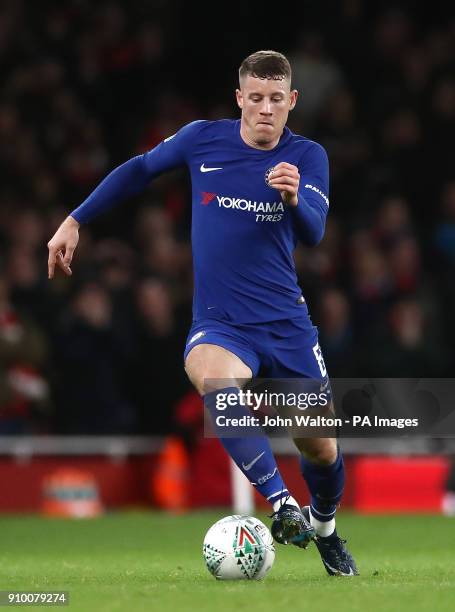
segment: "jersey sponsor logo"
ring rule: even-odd
[[[220,196],[216,195],[220,207],[238,209],[238,210],[267,213],[284,212],[284,206],[282,202],[258,202],[241,198],[225,196]]]
[[[328,206],[329,206],[329,200],[327,196],[320,190],[316,187],[310,184],[305,184],[305,188],[310,189],[314,191],[320,195]]]
[[[204,162],[200,167],[200,171],[203,173],[215,171],[224,169],[221,167],[205,167],[205,166]]]
[[[228,196],[220,196],[217,194],[209,192],[202,192],[202,197],[201,204],[206,206],[216,198],[219,208],[223,208],[243,211],[255,213],[255,218],[256,222],[276,222],[282,220],[284,212],[284,205],[281,201],[277,202],[261,202],[253,201],[248,199]]]
[[[251,212],[255,213],[255,218],[256,222],[278,222],[282,220],[284,212],[284,206],[282,202],[259,202],[240,198],[225,196],[220,196],[216,195],[219,207],[223,207],[229,209]]]
[[[206,206],[207,205],[216,197],[216,193],[206,192],[202,192],[202,196],[203,196],[201,203],[201,204]]]

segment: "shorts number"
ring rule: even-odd
[[[317,361],[322,377],[324,377],[327,375],[327,371],[325,365],[321,349],[318,343],[313,347],[313,352]]]

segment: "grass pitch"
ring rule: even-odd
[[[326,574],[314,544],[306,551],[278,545],[274,567],[264,581],[219,582],[214,579],[205,568],[201,552],[203,538],[211,523],[232,512],[223,510],[176,517],[157,513],[130,513],[114,514],[93,520],[60,520],[35,517],[1,517],[0,590],[43,591],[66,590],[70,591],[70,604],[62,610],[91,612],[138,611],[222,611],[255,610],[259,612],[296,610],[348,612],[407,611],[455,611],[455,521],[440,516],[360,516],[339,513],[338,528],[341,535],[347,537],[361,573],[359,578],[330,578]],[[258,514],[268,525],[270,520]]]

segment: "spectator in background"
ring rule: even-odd
[[[415,298],[409,297],[396,301],[387,312],[387,324],[384,329],[379,329],[371,334],[364,341],[364,352],[360,354],[358,370],[360,376],[391,377],[433,377],[449,375],[447,355],[441,352],[441,348],[427,341],[428,320],[422,304]],[[373,345],[375,350],[370,350]]]
[[[343,283],[345,279],[344,248],[342,241],[342,230],[335,217],[328,216],[324,237],[317,249],[310,249],[299,244],[294,252],[294,257],[300,285],[304,291],[308,304],[319,301],[319,295],[326,285],[337,283]]]
[[[305,31],[294,51],[288,59],[293,67],[293,87],[303,94],[305,98],[305,104],[300,106],[305,107],[299,110],[297,104],[294,115],[290,121],[290,129],[299,132],[298,128],[293,127],[298,121],[307,134],[314,127],[317,121],[319,114],[330,96],[343,83],[343,75],[338,65],[330,58],[325,45],[322,33],[318,31]]]
[[[355,375],[354,369],[355,365],[354,358],[354,336],[350,313],[350,304],[344,293],[338,289],[332,288],[325,291],[321,298],[319,308],[320,332],[320,342],[324,349],[324,358],[328,369],[332,377],[347,377]]]
[[[64,303],[58,293],[47,291],[48,285],[46,277],[39,261],[42,256],[46,227],[45,218],[36,210],[29,207],[22,210],[5,211],[4,228],[6,235],[4,254],[4,267],[5,277],[8,282],[11,301],[19,312],[26,313],[27,317],[45,333],[49,336],[52,332],[55,320],[55,315],[62,307]]]
[[[370,234],[364,231],[359,231],[351,236],[350,247],[351,273],[351,294],[353,298],[353,312],[355,324],[360,333],[370,332],[381,325],[393,296],[393,280],[385,257],[374,243]]]
[[[390,195],[383,198],[377,211],[373,229],[373,235],[376,242],[382,249],[386,251],[394,246],[401,239],[413,236],[414,232],[411,221],[408,203],[406,199],[399,195]]]
[[[338,214],[345,211],[345,207],[353,214],[352,193],[362,194],[365,190],[365,182],[368,177],[369,164],[372,154],[371,146],[365,126],[360,123],[358,111],[353,94],[345,85],[335,90],[326,101],[319,118],[315,132],[315,138],[323,144],[330,152],[331,181],[332,189],[337,195],[337,208]]]
[[[455,268],[455,179],[444,184],[442,192],[440,218],[436,227],[434,235],[434,245],[440,257],[440,264],[450,269],[452,273]]]
[[[114,239],[104,239],[96,243],[92,263],[95,261],[97,268],[95,275],[104,289],[108,291],[112,306],[112,319],[118,333],[123,336],[125,345],[130,344],[130,353],[134,353],[134,342],[132,335],[131,323],[134,313],[134,300],[133,295],[137,264],[136,255],[133,250],[127,243]]]
[[[156,276],[166,281],[174,301],[179,305],[183,304],[188,307],[192,297],[192,287],[188,280],[188,273],[192,271],[191,249],[189,243],[177,240],[175,228],[172,223],[171,215],[162,207],[154,206],[146,206],[140,210],[135,223],[135,236],[137,244],[142,255],[142,272],[144,276]]]
[[[49,384],[46,378],[48,364],[49,350],[45,336],[32,322],[25,319],[11,304],[8,283],[4,277],[0,277],[0,434],[18,434],[47,433],[52,407]]]
[[[405,295],[415,293],[419,288],[423,281],[421,263],[420,249],[416,239],[412,235],[399,240],[389,249],[388,256],[394,291],[397,294]]]
[[[433,144],[432,151],[434,155],[431,161],[434,168],[434,173],[432,179],[432,185],[436,181],[441,182],[449,176],[453,177],[453,157],[450,153],[455,136],[455,79],[453,75],[453,56],[451,60],[452,63],[447,65],[447,72],[444,72],[438,76],[431,95],[429,126],[429,135]]]
[[[137,431],[138,424],[136,410],[127,393],[127,384],[125,373],[129,358],[129,347],[113,324],[112,311],[112,302],[108,293],[102,286],[96,283],[90,283],[81,287],[74,296],[69,311],[62,320],[56,342],[56,360],[59,370],[57,401],[59,412],[57,416],[57,425],[60,433],[85,434],[108,434],[133,433]]]
[[[413,201],[418,208],[418,215],[425,211],[426,197],[428,193],[427,176],[421,177],[419,182],[414,181],[416,168],[425,168],[427,161],[426,157],[427,152],[423,145],[423,132],[421,119],[414,108],[401,104],[398,108],[394,108],[384,119],[379,136],[381,146],[378,155],[378,168],[384,175],[389,185],[394,187]]]
[[[182,337],[186,331],[189,321],[177,313],[172,301],[171,293],[165,282],[157,278],[149,277],[141,280],[136,289],[135,344],[134,356],[130,368],[130,386],[132,396],[139,411],[143,432],[168,433],[174,424],[173,410],[177,402],[189,386],[182,367],[181,349]]]
[[[44,330],[51,330],[55,311],[54,307],[58,306],[52,295],[46,293],[46,280],[42,273],[36,253],[24,246],[16,246],[10,248],[5,265],[5,275],[9,283],[12,302],[22,312],[26,312],[28,317]]]
[[[435,278],[437,282],[438,293],[441,303],[441,317],[442,325],[452,348],[455,344],[455,286],[453,281],[455,274],[455,180],[450,180],[443,185],[440,207],[440,215],[434,231],[432,247],[429,251],[429,256],[434,262]],[[451,361],[455,364],[455,358]]]

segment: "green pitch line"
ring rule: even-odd
[[[191,611],[201,612],[249,610],[263,612],[282,610],[307,610],[311,612],[334,610],[338,612],[451,611],[455,610],[455,520],[437,516],[391,516],[367,517],[339,513],[339,533],[347,538],[362,575],[357,578],[331,578],[327,576],[314,546],[305,551],[292,547],[278,546],[275,564],[265,581],[217,582],[205,568],[201,552],[203,536],[211,524],[230,512],[222,510],[218,512],[198,513],[177,517],[156,513],[136,513],[114,514],[95,520],[68,521],[30,517],[0,517],[1,540],[0,557],[0,590],[44,591],[63,590],[70,592],[70,606],[60,609],[72,612]],[[270,520],[262,515],[257,515],[269,525]]]

